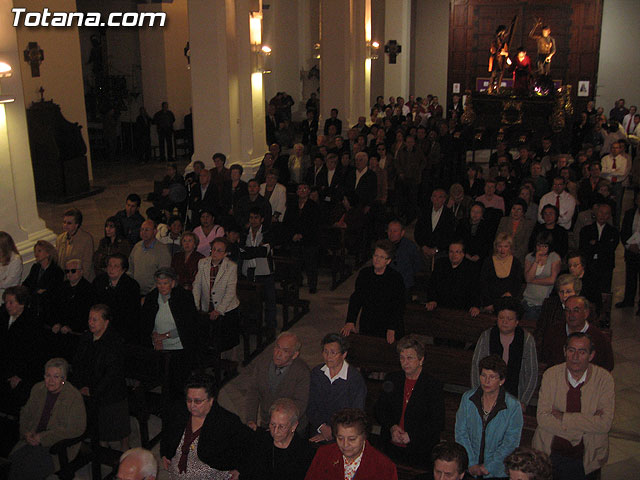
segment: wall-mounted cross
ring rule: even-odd
[[[44,60],[44,53],[42,49],[38,46],[37,42],[29,42],[27,48],[24,52],[24,60],[31,64],[31,71],[32,77],[40,77],[39,64]]]
[[[389,40],[385,47],[385,51],[389,56],[389,64],[396,64],[397,55],[401,53],[402,49],[401,45],[398,44],[396,40]]]

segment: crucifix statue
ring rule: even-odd
[[[385,47],[385,51],[389,56],[389,64],[397,64],[396,59],[397,55],[401,53],[402,49],[401,45],[398,44],[396,40],[389,40]]]
[[[29,42],[27,48],[24,52],[24,60],[31,64],[31,71],[32,77],[40,77],[39,64],[44,60],[44,53],[42,49],[38,46],[37,42]]]

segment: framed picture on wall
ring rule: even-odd
[[[589,81],[579,81],[578,84],[578,89],[577,96],[580,97],[588,97],[589,95]]]
[[[452,93],[457,94],[461,93],[460,92],[460,83],[453,83]]]

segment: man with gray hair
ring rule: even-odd
[[[117,474],[117,480],[156,480],[158,469],[157,460],[149,450],[138,447],[130,449],[123,453],[120,459],[120,463]]]
[[[294,333],[284,332],[277,337],[271,358],[262,355],[255,363],[252,374],[252,380],[249,384],[249,388],[246,394],[245,415],[247,425],[255,431],[258,426],[268,428],[270,416],[270,409],[275,401],[279,398],[285,397],[291,399],[297,407],[298,411],[304,413],[307,407],[310,378],[310,370],[306,363],[299,357],[301,345],[300,341]],[[307,422],[304,416],[299,419],[298,429],[302,431],[306,426]],[[260,418],[258,422],[258,411]]]
[[[348,172],[345,178],[344,189],[346,193],[356,193],[360,205],[365,207],[365,213],[367,213],[377,197],[377,176],[372,170],[368,169],[368,154],[365,152],[358,152],[355,156],[355,169]]]
[[[153,220],[145,220],[140,227],[140,236],[141,240],[133,247],[129,257],[129,267],[128,274],[134,278],[140,286],[140,294],[143,296],[150,292],[154,287],[155,282],[154,278],[154,274],[159,268],[171,266],[171,255],[168,246],[159,242],[156,238],[157,231],[157,227]]]

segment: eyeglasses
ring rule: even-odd
[[[81,269],[77,269],[73,268],[74,269],[65,269],[64,272],[66,274],[70,274],[68,273],[74,274]]]

